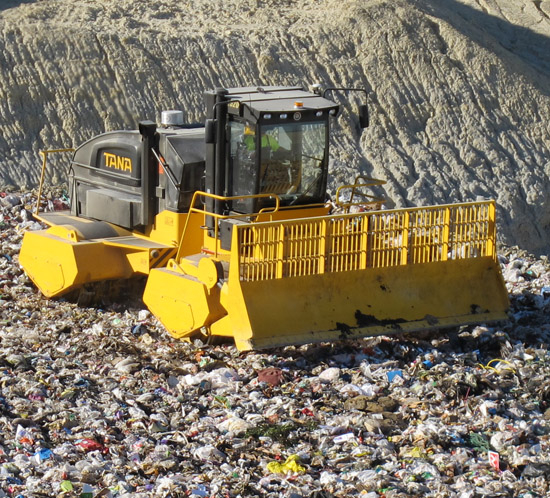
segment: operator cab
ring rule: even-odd
[[[326,189],[323,181],[326,177],[327,124],[323,122],[265,124],[258,124],[254,127],[241,122],[230,122],[229,163],[232,174],[231,195],[245,195],[257,193],[270,193],[279,195],[282,205],[323,203]]]
[[[215,194],[226,196],[242,196],[258,194],[274,194],[279,197],[281,206],[297,206],[324,203],[326,193],[328,165],[329,117],[338,114],[338,105],[318,95],[293,87],[267,87],[235,89],[218,91],[210,96],[216,123],[225,121],[226,125],[216,135],[217,140],[209,140],[208,124],[206,129],[208,155],[208,141],[214,149],[215,168],[209,171],[207,158],[206,180]],[[273,198],[263,197],[259,199],[240,199],[224,207],[223,212],[251,213],[276,204]]]

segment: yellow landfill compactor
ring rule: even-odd
[[[507,319],[508,297],[495,253],[495,205],[493,201],[392,210],[351,210],[339,197],[361,197],[359,190],[369,182],[356,182],[344,196],[339,188],[336,208],[326,201],[330,125],[340,106],[325,97],[317,87],[312,93],[299,87],[251,87],[206,91],[207,119],[203,125],[185,125],[180,111],[164,111],[160,127],[149,121],[139,122],[139,130],[107,132],[86,142],[74,152],[69,175],[71,211],[38,214],[49,229],[25,233],[19,263],[46,297],[56,297],[94,282],[148,275],[143,301],[174,337],[231,336],[240,350],[244,350],[436,328]],[[365,128],[369,117],[363,104],[359,110],[360,125]]]

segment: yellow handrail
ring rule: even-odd
[[[179,262],[190,218],[192,212],[204,214],[205,218],[209,215],[217,220],[246,218],[259,215],[262,211],[255,213],[243,213],[245,214],[236,213],[229,215],[222,215],[215,213],[209,212],[203,209],[196,208],[195,205],[198,197],[206,197],[221,201],[229,201],[251,199],[267,198],[275,200],[275,206],[271,212],[274,213],[278,211],[280,207],[280,199],[278,195],[274,194],[259,194],[235,196],[222,196],[200,191],[196,191],[193,196],[190,206],[188,215],[186,219],[175,260]],[[218,238],[218,223],[214,223],[214,231],[215,229],[214,237],[216,241]],[[214,256],[218,257],[218,247],[216,243]]]
[[[41,175],[38,194],[36,207],[35,214],[39,213],[40,202],[44,180],[48,154],[54,153],[69,152],[74,152],[75,148],[65,148],[61,149],[52,149],[39,152],[43,157]]]
[[[354,184],[344,185],[339,186],[336,192],[336,197],[335,204],[339,207],[343,208],[347,213],[352,206],[367,205],[376,205],[385,202],[385,198],[361,192],[357,192],[357,188],[377,186],[386,184],[386,181],[360,175],[355,178]],[[341,190],[352,188],[351,192],[349,202],[343,202],[340,200]],[[356,194],[364,199],[372,199],[366,202],[353,202],[354,195]],[[367,183],[357,183],[361,180]]]

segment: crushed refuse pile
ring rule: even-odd
[[[393,497],[541,497],[550,494],[550,355],[548,348],[550,325],[550,267],[546,259],[536,259],[518,249],[502,248],[500,259],[512,302],[510,322],[496,326],[464,327],[457,331],[380,337],[358,341],[290,347],[260,352],[240,353],[230,344],[212,346],[174,341],[144,308],[124,303],[86,307],[64,300],[48,300],[39,295],[17,263],[23,231],[40,227],[29,215],[33,194],[0,193],[0,496],[163,497]],[[63,209],[64,199],[54,190],[46,193],[49,209]]]

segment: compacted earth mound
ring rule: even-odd
[[[361,134],[352,109],[363,99],[362,94],[345,94],[332,145],[331,190],[360,174],[386,179],[384,190],[390,206],[421,205],[495,197],[499,206],[499,231],[502,242],[540,254],[548,250],[550,217],[548,201],[550,167],[549,146],[550,2],[537,0],[276,0],[159,0],[94,0],[13,0],[0,6],[0,185],[36,186],[40,173],[38,151],[45,149],[75,146],[105,130],[134,128],[139,119],[158,119],[163,109],[182,109],[188,123],[204,120],[203,91],[220,86],[310,84],[366,88],[372,118],[370,127]],[[55,184],[64,180],[66,164],[58,163],[46,177]]]

